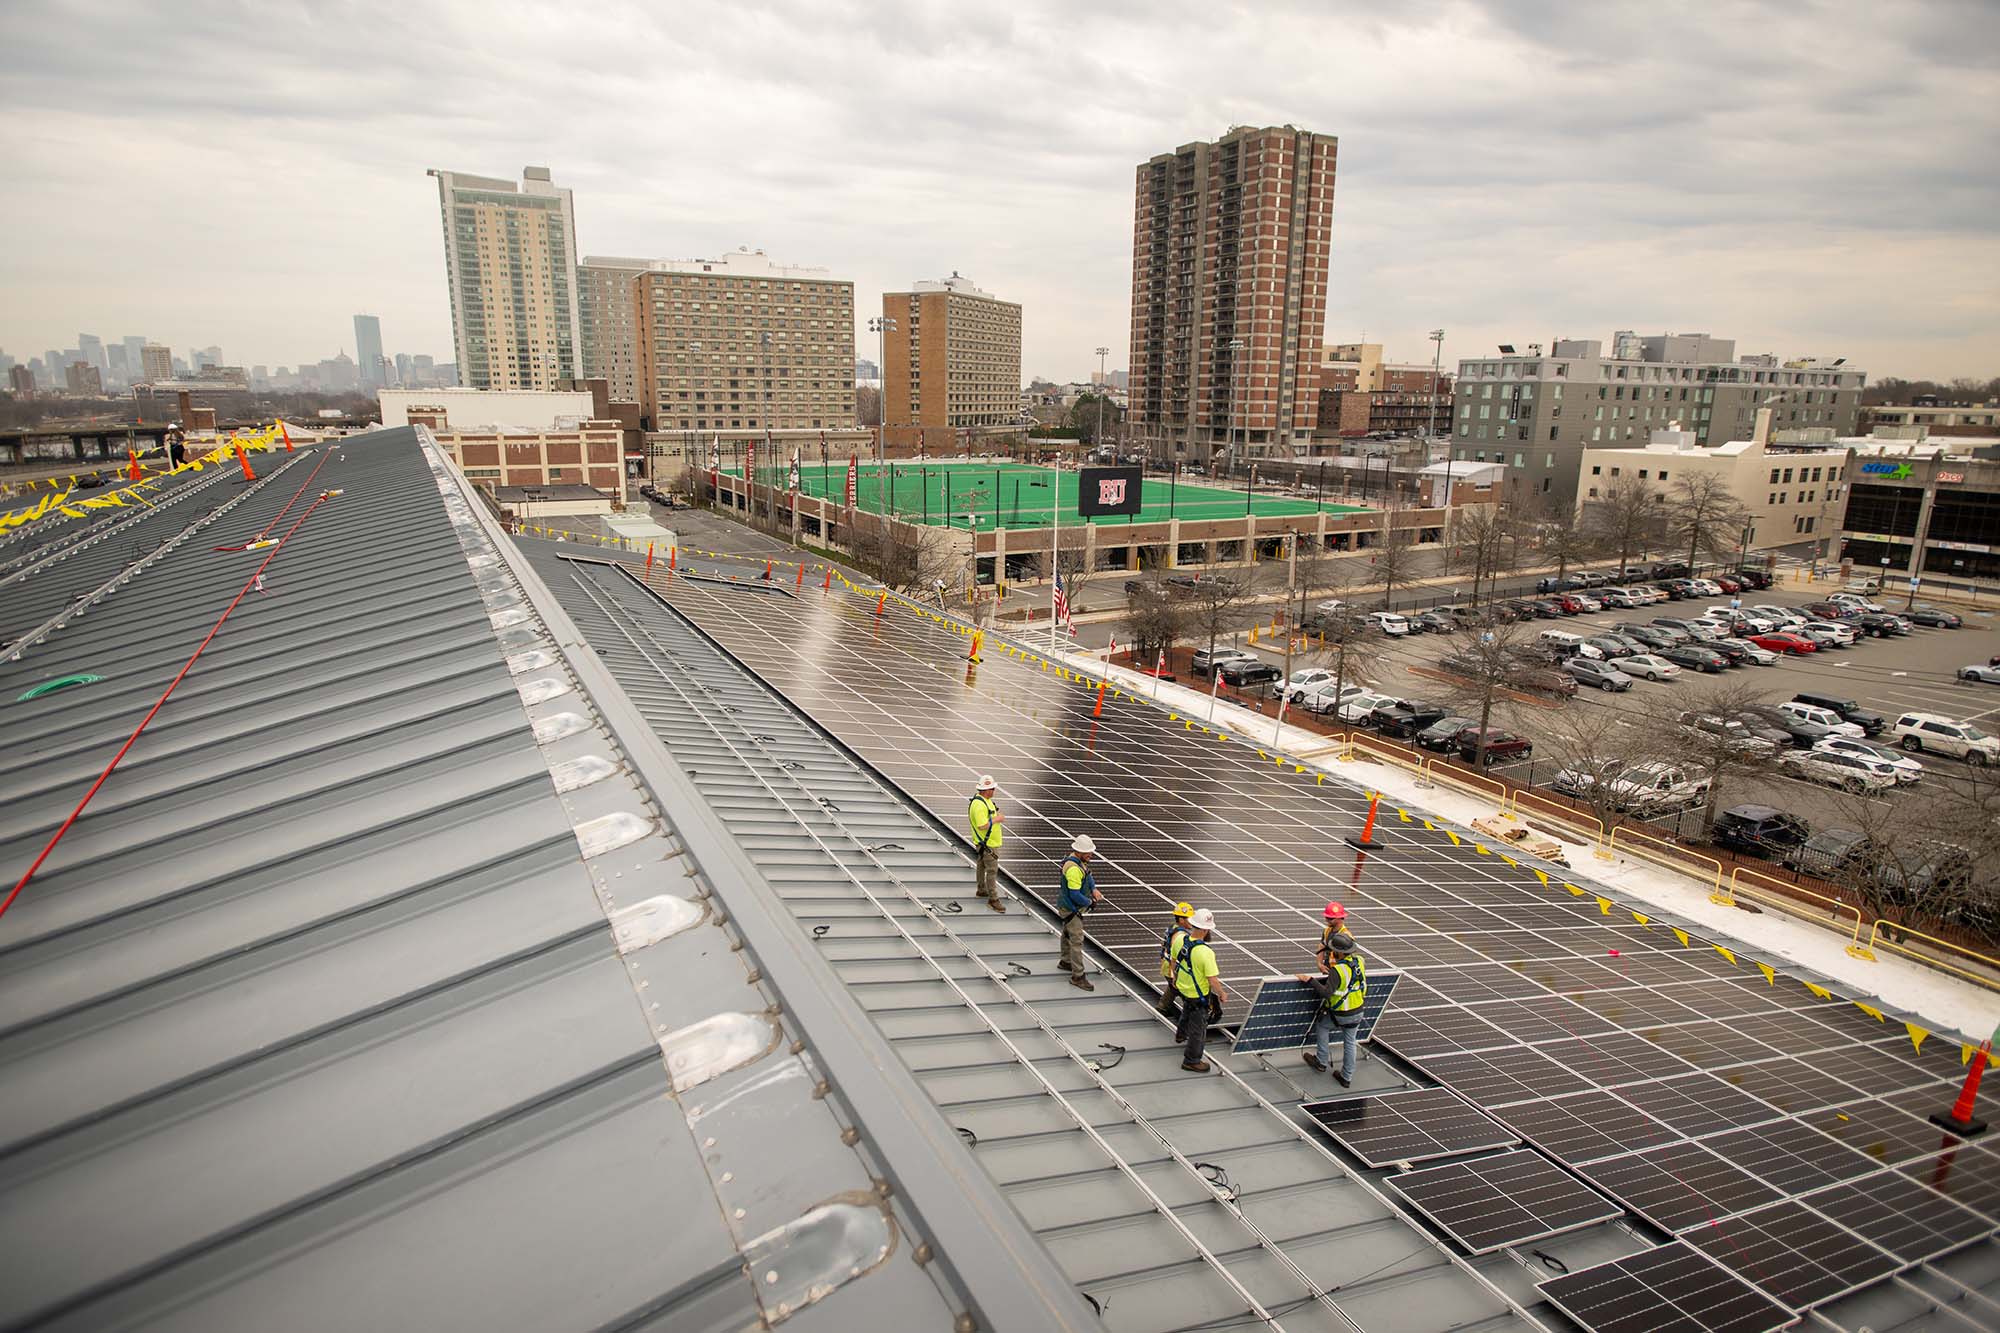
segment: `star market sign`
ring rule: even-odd
[[[1869,462],[1861,465],[1861,472],[1866,475],[1881,476],[1891,479],[1905,479],[1912,475],[1913,468],[1909,463]]]

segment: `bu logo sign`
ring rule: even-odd
[[[1125,502],[1127,482],[1124,477],[1099,479],[1097,501],[1099,506],[1110,508],[1122,506]]]
[[[1143,468],[1135,466],[1085,468],[1080,478],[1077,494],[1079,513],[1086,517],[1117,515],[1136,515],[1142,507]]]

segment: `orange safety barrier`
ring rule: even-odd
[[[1877,948],[1886,949],[1925,965],[1943,970],[1992,990],[2000,991],[2000,959],[1904,925],[1878,918],[1873,924],[1865,946],[1871,952]],[[1914,937],[1930,947],[1927,951],[1910,948],[1902,941]],[[1988,970],[1981,972],[1957,962],[1960,958]]]
[[[1838,919],[1843,913],[1852,918],[1852,929],[1846,951],[1852,956],[1873,961],[1874,955],[1861,937],[1865,920],[1858,908],[1837,898],[1771,877],[1748,867],[1735,867],[1729,878],[1727,896],[1732,900],[1739,895],[1747,895],[1757,902],[1790,912],[1816,924],[1820,922],[1819,914],[1799,899],[1806,898],[1825,906],[1829,919]],[[1748,881],[1746,875],[1765,881],[1770,887],[1763,887]]]
[[[1625,839],[1622,850],[1674,870],[1685,872],[1691,868],[1688,862],[1698,862],[1711,869],[1713,889],[1710,900],[1723,905],[1730,904],[1724,892],[1723,868],[1719,860],[1672,844],[1651,835],[1637,832],[1627,826],[1619,825],[1611,830],[1609,846],[1614,856],[1621,850],[1620,838]],[[1634,843],[1651,843],[1661,850],[1653,850]]]

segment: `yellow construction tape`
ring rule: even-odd
[[[1683,947],[1691,947],[1690,937],[1685,931],[1678,928],[1673,928],[1673,933],[1679,942]]]
[[[1854,1001],[1855,1007],[1879,1022],[1886,1022],[1886,1018],[1882,1011],[1862,1001]]]
[[[1767,984],[1774,985],[1776,976],[1775,969],[1769,965],[1760,962],[1756,964],[1759,970],[1765,977]]]
[[[1825,1000],[1832,998],[1832,993],[1827,988],[1819,986],[1814,983],[1808,981],[1803,983],[1806,989],[1820,999]]]
[[[1613,904],[1610,899],[1602,897],[1596,897],[1595,899],[1600,909],[1600,914],[1609,917]]]
[[[1923,1042],[1931,1035],[1929,1031],[1906,1021],[1904,1024],[1906,1031],[1913,1043],[1913,1053],[1920,1054]]]
[[[1646,915],[1635,910],[1632,913],[1633,918],[1636,923],[1643,926],[1650,924],[1650,918]]]
[[[1737,962],[1736,956],[1728,949],[1720,945],[1714,945],[1715,950],[1728,961],[1733,965]]]

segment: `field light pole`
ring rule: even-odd
[[[1228,460],[1232,469],[1237,463],[1237,432],[1239,417],[1240,379],[1238,368],[1242,352],[1248,346],[1240,339],[1233,337],[1227,345],[1231,355],[1231,394]]]
[[[1096,422],[1092,443],[1094,448],[1104,447],[1103,428],[1103,408],[1108,389],[1105,368],[1105,362],[1110,350],[1107,346],[1098,346],[1094,350],[1100,361],[1100,375],[1098,384]]]
[[[878,463],[886,460],[887,369],[886,360],[886,332],[898,330],[899,325],[893,317],[879,316],[869,318],[868,329],[878,336],[878,372],[880,376],[880,388],[878,394]]]

